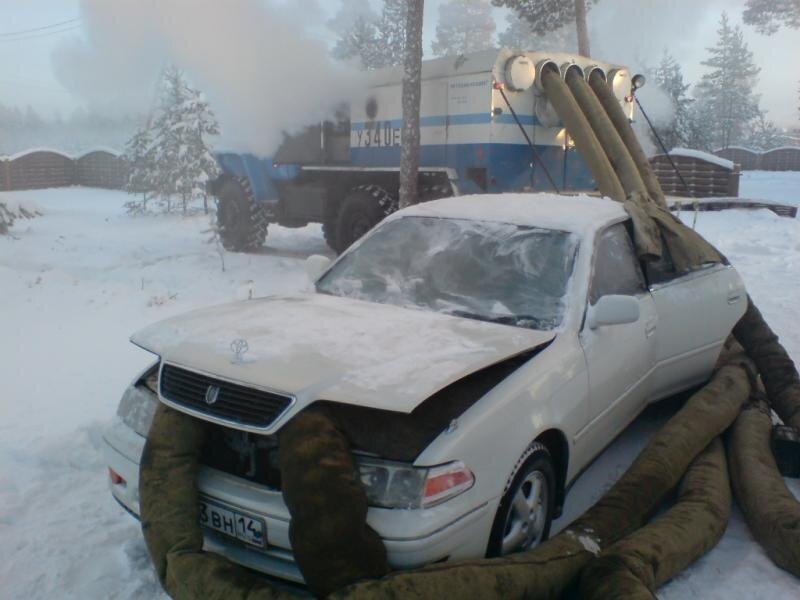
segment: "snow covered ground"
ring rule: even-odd
[[[119,192],[74,188],[5,193],[10,200],[34,201],[46,214],[14,225],[15,239],[0,237],[0,473],[0,598],[165,598],[151,570],[137,523],[115,504],[107,490],[105,465],[100,452],[102,426],[111,419],[124,386],[151,357],[127,342],[130,333],[151,322],[201,306],[264,294],[292,292],[307,286],[301,262],[310,254],[328,252],[318,225],[295,230],[271,227],[266,248],[258,255],[225,254],[225,272],[214,247],[205,243],[208,217],[128,217],[121,207],[127,197]],[[699,214],[698,229],[721,248],[742,273],[753,296],[797,363],[800,359],[800,334],[795,313],[800,290],[800,220],[780,218],[767,211],[727,211]],[[662,598],[794,598],[800,596],[800,582],[771,564],[736,511],[720,546],[659,592]],[[560,528],[596,500],[626,468],[649,437],[670,414],[669,406],[658,406],[642,415],[595,463],[573,488]],[[755,171],[742,177],[742,195],[798,203],[800,173],[763,175]],[[791,481],[792,490],[800,497],[800,484]]]
[[[796,172],[750,171],[746,171],[741,174],[739,197],[753,199],[768,199],[794,206],[800,206],[800,174]]]

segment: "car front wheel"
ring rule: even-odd
[[[534,548],[548,538],[554,513],[555,501],[555,477],[550,454],[545,446],[537,442],[531,445],[520,459],[501,500],[493,525],[487,550],[487,556],[501,556]]]

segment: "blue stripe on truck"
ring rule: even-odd
[[[524,144],[483,143],[479,144],[425,145],[420,147],[420,167],[448,167],[454,169],[458,179],[457,183],[461,193],[494,193],[535,189],[541,191],[551,189],[542,167],[535,162],[528,146]],[[565,154],[562,146],[537,145],[536,148],[545,166],[560,188],[571,190],[594,190],[595,186],[586,166],[577,151],[571,150]],[[400,163],[400,146],[351,148],[351,163],[358,166],[396,168]],[[488,190],[482,190],[468,178],[468,168],[487,168]],[[534,162],[534,168],[529,167]]]

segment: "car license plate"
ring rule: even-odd
[[[261,549],[266,548],[267,532],[265,520],[250,515],[237,508],[231,507],[207,498],[201,498],[199,502],[200,516],[200,524],[203,526]]]

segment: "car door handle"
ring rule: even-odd
[[[737,291],[732,291],[728,293],[727,299],[727,303],[730,304],[734,304],[738,302],[741,298],[741,292]]]
[[[646,325],[645,331],[646,337],[650,337],[656,332],[657,326],[657,321],[654,319],[647,322]]]

